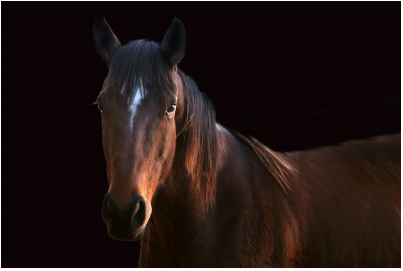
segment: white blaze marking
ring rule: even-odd
[[[136,115],[139,104],[140,105],[144,98],[142,95],[142,87],[140,87],[133,91],[137,92],[136,93],[131,105],[130,105],[129,109],[130,117],[130,128],[133,128],[134,123],[134,119]]]
[[[141,102],[143,97],[142,97],[140,89],[137,89],[136,92],[136,94],[130,107],[130,112],[134,115],[136,112],[138,106]]]

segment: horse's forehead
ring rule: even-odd
[[[146,94],[140,86],[138,86],[137,89],[134,89],[135,93],[134,96],[131,100],[128,107],[128,111],[130,116],[129,119],[129,126],[130,130],[133,130],[134,125],[135,127],[136,114],[137,116],[139,106],[140,106],[144,99],[146,95]]]
[[[143,100],[145,95],[140,89],[136,89],[135,91],[135,95],[131,102],[130,106],[129,107],[129,111],[135,114],[137,110],[137,108],[141,103]]]
[[[126,99],[126,102],[129,108],[137,104],[147,96],[148,92],[148,91],[144,86],[143,81],[140,77],[135,79],[130,82],[126,81],[122,83],[121,82],[121,86],[116,88],[116,92],[117,96],[120,96]]]
[[[122,80],[123,83],[117,83],[121,85],[118,89],[118,93],[123,95],[124,94],[129,94],[136,93],[136,91],[140,90],[141,92],[145,92],[144,83],[143,84],[144,81],[142,77],[140,76],[133,76],[133,78],[125,79],[127,80]],[[128,88],[132,87],[131,88],[131,89]]]

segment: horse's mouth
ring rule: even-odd
[[[108,235],[113,239],[120,241],[138,241],[142,238],[144,231],[143,229],[138,229],[137,231],[133,232],[125,231],[127,232],[118,232],[108,229]]]

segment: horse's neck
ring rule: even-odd
[[[161,263],[161,266],[185,266],[190,263],[194,266],[203,265],[200,253],[201,248],[209,210],[205,201],[205,197],[195,186],[192,179],[188,174],[184,165],[184,158],[179,154],[174,163],[172,171],[165,183],[157,192],[153,201],[153,212],[142,241],[140,265],[145,266],[152,265],[157,262]],[[219,157],[217,160],[221,164],[223,159],[220,158],[225,152],[226,144],[219,144]],[[217,130],[220,140],[224,140],[222,133],[225,131],[218,125]],[[181,140],[177,144],[177,149],[183,148]],[[194,252],[199,250],[199,254]]]
[[[285,192],[272,173],[260,160],[255,151],[243,143],[232,133],[218,125],[217,130],[219,134],[220,155],[218,159],[219,166],[217,180],[216,208],[209,215],[209,222],[207,226],[211,232],[215,231],[209,245],[215,248],[209,257],[221,257],[216,259],[221,263],[228,266],[236,265],[241,266],[292,266],[292,260],[296,252],[299,240],[296,218],[292,213],[291,195],[285,196]],[[218,256],[213,254],[225,249],[229,251]],[[279,238],[287,241],[284,246],[283,241],[279,242]],[[270,255],[277,255],[277,258],[270,258]]]
[[[144,234],[143,239],[141,244],[140,267],[155,267],[202,266],[201,255],[195,252],[200,250],[202,225],[204,220],[201,211],[201,198],[190,186],[192,180],[184,178],[175,180],[171,175],[170,180],[177,183],[172,187],[166,190],[167,187],[161,187],[155,196],[153,203],[153,212]]]
[[[275,182],[269,172],[260,164],[256,155],[249,148],[242,144],[225,128],[217,124],[216,129],[218,143],[217,170],[217,186],[214,204],[212,208],[206,208],[205,198],[194,186],[190,178],[186,177],[185,170],[180,161],[176,161],[174,170],[165,186],[160,189],[153,202],[153,214],[147,229],[142,246],[142,257],[145,264],[148,255],[148,262],[177,266],[191,265],[196,266],[209,264],[218,266],[222,265],[231,266],[248,264],[235,256],[243,253],[246,259],[249,257],[257,259],[260,252],[253,250],[254,244],[265,241],[272,239],[272,230],[277,226],[282,227],[268,221],[259,221],[253,215],[257,213],[266,217],[272,217],[273,214],[269,206],[279,206],[280,202],[272,204],[276,199],[275,193],[282,193],[281,189]],[[257,235],[251,233],[251,227],[255,227],[265,229],[264,233]],[[261,257],[262,265],[266,264],[267,258]],[[250,255],[245,255],[244,250],[249,251]],[[251,248],[245,248],[245,244],[249,244]],[[274,250],[274,248],[263,248],[267,250]],[[270,191],[270,197],[266,197]]]

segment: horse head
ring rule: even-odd
[[[93,34],[96,49],[108,66],[109,70],[101,91],[96,101],[102,117],[102,138],[105,157],[107,164],[108,191],[104,198],[102,209],[103,218],[107,226],[109,235],[115,239],[124,240],[135,240],[140,238],[152,213],[151,202],[158,187],[164,182],[171,170],[174,158],[178,125],[182,120],[184,107],[183,102],[183,91],[177,65],[183,58],[186,44],[185,30],[183,24],[175,18],[160,44],[147,40],[136,40],[122,46],[120,42],[104,19],[98,20],[94,23]]]

